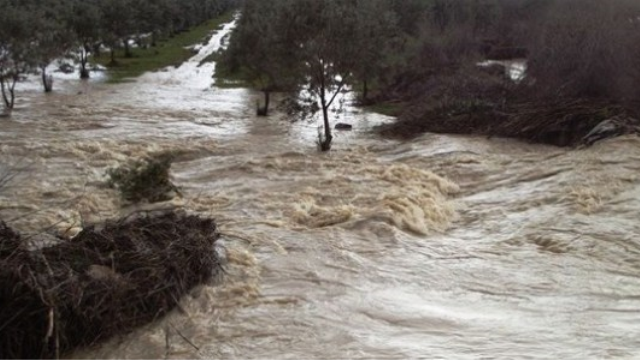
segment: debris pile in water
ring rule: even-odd
[[[424,108],[409,109],[396,123],[382,129],[385,134],[396,137],[410,138],[425,132],[471,134],[517,138],[523,140],[560,146],[590,145],[596,140],[632,133],[638,133],[638,121],[628,116],[625,108],[610,102],[587,99],[569,100],[557,99],[542,101],[517,101],[512,103],[496,102],[480,102],[470,105],[465,102],[452,106],[444,107],[434,107],[425,103]],[[615,130],[604,133],[598,130],[601,123],[608,120],[615,120]],[[591,135],[595,131],[600,135],[595,138]]]
[[[561,146],[590,145],[597,140],[591,135],[594,131],[600,134],[600,139],[636,132],[637,120],[625,115],[626,111],[623,107],[606,101],[599,101],[580,99],[572,101],[564,101],[560,100],[541,103],[536,102],[513,105],[500,118],[500,114],[495,114],[496,122],[489,122],[486,132],[488,135],[520,138],[530,141]],[[605,133],[596,129],[603,127],[602,122],[616,122],[618,130]]]
[[[180,213],[171,212],[157,215],[140,214],[125,219],[87,228],[70,241],[56,241],[56,245],[34,250],[27,247],[28,240],[0,221],[0,348],[0,358],[57,358],[75,348],[90,345],[116,334],[120,334],[159,318],[174,308],[182,296],[193,287],[206,281],[221,271],[221,265],[213,246],[219,237],[214,220]]]

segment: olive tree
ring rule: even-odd
[[[130,57],[129,38],[135,31],[135,14],[132,10],[131,2],[128,0],[100,0],[101,26],[103,31],[102,35],[102,39],[106,45],[110,47],[111,61],[111,65],[117,65],[115,54],[116,49],[122,45],[125,50],[125,56]]]
[[[77,57],[80,64],[80,79],[87,79],[91,76],[88,67],[89,57],[95,44],[101,42],[101,28],[100,24],[101,18],[101,12],[96,1],[73,0],[70,11],[67,14],[68,17],[67,22],[70,29],[74,34],[76,41]]]
[[[357,78],[366,86],[372,73],[378,72],[384,56],[385,43],[392,32],[393,16],[388,10],[387,0],[329,0],[325,1],[307,0],[281,0],[270,2],[247,0],[238,29],[234,35],[231,47],[226,57],[227,66],[243,69],[255,86],[265,93],[265,107],[260,110],[266,114],[270,92],[278,87],[289,90],[295,98],[303,98],[305,106],[297,107],[305,110],[312,109],[311,113],[320,112],[324,129],[319,135],[319,146],[322,151],[330,150],[333,138],[329,111],[341,92],[345,91]]]
[[[0,0],[0,7],[3,11],[0,14],[0,88],[5,114],[9,114],[15,105],[15,86],[21,76],[33,68],[34,62],[32,42],[34,41],[34,33],[32,26],[35,19],[30,11],[23,7],[18,6],[14,3],[8,0]]]
[[[70,28],[61,23],[59,19],[52,18],[42,15],[37,25],[36,33],[34,35],[34,40],[31,44],[35,58],[35,62],[41,73],[42,84],[45,92],[51,92],[53,89],[52,77],[47,74],[47,67],[55,60],[69,52],[75,44],[74,35]]]
[[[288,15],[296,15],[291,13],[292,0],[284,0],[273,2],[267,2],[259,0],[246,0],[244,5],[243,14],[236,29],[233,33],[229,48],[225,53],[219,66],[225,72],[235,74],[264,94],[264,106],[258,105],[257,116],[267,116],[269,112],[270,96],[273,91],[289,90],[295,86],[295,74],[298,67],[297,55],[295,47],[296,38],[292,36],[294,32],[290,29],[292,22]]]
[[[333,137],[330,119],[330,109],[338,96],[345,88],[353,78],[354,69],[358,64],[359,50],[355,43],[357,39],[353,35],[357,30],[357,3],[349,0],[332,0],[319,2],[311,0],[294,2],[293,12],[299,16],[293,18],[298,22],[293,24],[297,37],[293,43],[293,50],[298,54],[299,70],[297,74],[297,83],[301,92],[313,100],[321,114],[323,122],[323,130],[319,135],[318,143],[321,151],[330,151]]]
[[[370,86],[371,82],[382,75],[385,67],[389,66],[392,60],[393,49],[399,40],[399,29],[397,25],[397,16],[392,9],[390,0],[361,0],[356,3],[357,8],[355,22],[355,32],[351,35],[355,38],[352,43],[358,58],[358,65],[353,67],[353,75],[361,87],[361,99],[363,103],[367,103]]]

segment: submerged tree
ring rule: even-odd
[[[223,57],[222,67],[233,73],[239,74],[265,95],[264,107],[258,109],[259,115],[267,115],[270,93],[275,90],[291,92],[294,98],[303,97],[305,106],[297,106],[296,109],[313,110],[321,113],[323,130],[319,135],[319,146],[322,151],[330,150],[333,137],[330,118],[330,110],[342,92],[347,90],[356,83],[362,85],[362,95],[366,100],[370,83],[376,79],[387,62],[390,43],[397,36],[396,21],[391,0],[281,0],[270,2],[246,0],[239,25],[233,36],[230,47]]]
[[[3,11],[0,14],[0,91],[2,95],[3,104],[5,113],[9,115],[15,104],[15,86],[21,76],[31,69],[34,63],[34,59],[31,45],[34,39],[34,33],[31,25],[34,20],[30,12],[13,5],[9,0],[0,0],[0,7]]]
[[[344,90],[353,77],[358,60],[358,54],[363,48],[356,45],[358,38],[353,36],[358,30],[358,1],[350,0],[332,0],[326,1],[304,0],[281,0],[269,3],[253,0],[247,0],[243,12],[243,18],[232,40],[233,45],[226,57],[227,66],[245,71],[245,75],[265,94],[265,108],[259,109],[262,114],[266,114],[270,92],[276,89],[287,90],[297,97],[302,94],[309,100],[310,106],[322,112],[323,130],[319,139],[319,145],[322,151],[329,151],[333,139],[330,121],[330,109],[340,93]]]
[[[70,30],[74,32],[74,36],[77,42],[76,47],[77,56],[80,64],[80,79],[87,79],[91,76],[88,68],[89,56],[94,45],[100,42],[101,36],[101,32],[100,19],[101,15],[100,10],[95,1],[91,1],[73,0],[72,8],[68,14],[69,17],[68,22]]]
[[[233,36],[230,46],[220,67],[226,67],[225,71],[235,73],[264,94],[264,106],[258,105],[257,116],[268,116],[271,92],[279,90],[289,90],[294,86],[295,74],[298,67],[297,54],[294,50],[296,38],[292,38],[287,28],[296,20],[288,17],[292,1],[267,2],[259,0],[246,0],[244,10],[239,25]]]
[[[67,9],[62,9],[63,5],[59,5],[60,8],[55,8],[49,7],[46,12],[43,8],[34,9],[38,22],[34,24],[35,28],[34,40],[30,45],[35,58],[35,62],[41,73],[42,84],[45,92],[51,92],[53,89],[53,81],[51,75],[47,74],[47,68],[52,62],[68,52],[74,47],[75,41],[74,33],[64,20],[69,18],[64,13]]]
[[[144,0],[140,1],[128,0],[0,0],[0,91],[5,114],[9,113],[15,104],[15,85],[26,72],[40,71],[45,91],[51,91],[53,78],[45,71],[52,61],[69,55],[69,52],[76,51],[80,64],[80,78],[89,78],[87,66],[91,52],[97,53],[100,44],[107,44],[112,49],[112,64],[116,62],[114,50],[122,45],[130,56],[129,41],[146,33],[157,35],[172,24],[179,24],[180,31],[207,20],[234,6],[237,0]]]
[[[126,57],[132,57],[129,46],[129,37],[135,32],[136,22],[135,14],[132,10],[129,0],[100,0],[101,22],[101,27],[103,31],[102,39],[106,45],[110,48],[111,60],[110,65],[117,65],[117,62],[115,53],[116,49],[123,45]]]
[[[295,45],[295,51],[299,53],[299,60],[302,66],[296,81],[300,88],[316,100],[322,115],[323,123],[323,132],[319,134],[319,147],[321,151],[330,151],[333,139],[329,111],[338,96],[345,88],[352,77],[354,68],[359,64],[358,55],[359,48],[356,44],[357,39],[352,36],[357,30],[357,3],[349,0],[336,0],[319,2],[311,0],[297,2],[299,13],[314,14],[307,17],[301,17],[298,33],[301,37]]]

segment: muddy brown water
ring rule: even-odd
[[[129,158],[172,149],[182,154],[173,168],[174,180],[183,189],[184,197],[159,207],[179,207],[218,218],[229,257],[228,274],[222,284],[201,286],[184,299],[180,308],[164,319],[101,345],[69,355],[77,358],[364,359],[640,359],[640,181],[640,138],[625,137],[599,143],[589,149],[569,150],[499,139],[427,134],[408,143],[381,139],[371,132],[372,126],[392,120],[347,106],[341,120],[354,124],[354,132],[337,132],[334,151],[320,155],[313,144],[317,131],[315,122],[290,123],[281,115],[265,118],[254,118],[256,94],[244,89],[221,89],[210,86],[214,63],[198,67],[199,60],[216,49],[231,23],[208,43],[196,57],[179,68],[146,75],[131,83],[109,86],[99,79],[83,83],[74,79],[56,78],[56,92],[45,96],[34,83],[21,84],[18,106],[11,119],[2,119],[0,130],[0,171],[11,168],[18,175],[0,194],[0,215],[23,232],[47,230],[72,235],[84,224],[128,212],[104,182],[104,170]]]

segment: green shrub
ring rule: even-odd
[[[132,202],[139,202],[146,201],[151,203],[169,200],[173,197],[173,193],[178,193],[178,189],[170,180],[170,169],[173,159],[173,155],[164,153],[138,160],[133,160],[116,168],[107,169],[108,182],[109,186],[118,190],[124,200]]]

